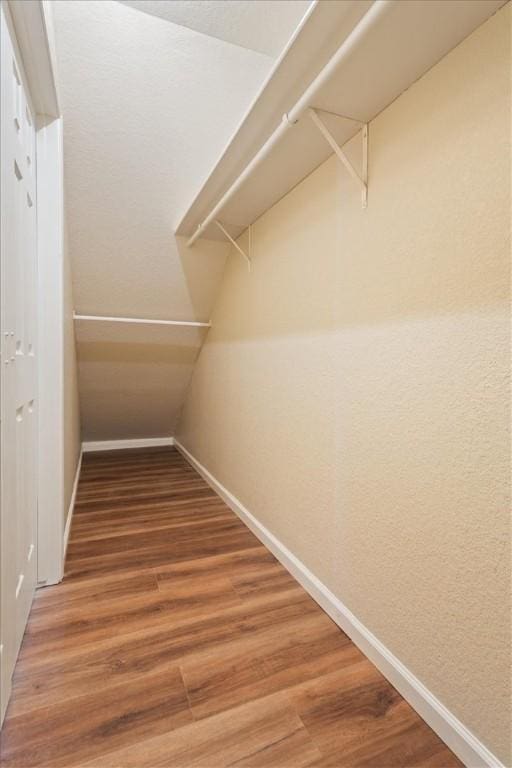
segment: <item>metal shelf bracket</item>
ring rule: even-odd
[[[331,147],[342,164],[361,189],[362,203],[363,208],[367,208],[368,184],[368,124],[350,118],[346,118],[358,123],[361,127],[362,149],[362,170],[361,175],[357,172],[344,152],[330,132],[320,117],[317,110],[313,108],[308,108],[308,114],[315,125]]]
[[[244,258],[247,262],[248,266],[248,270],[251,271],[251,260],[249,256],[238,244],[230,235],[220,221],[214,218],[214,222],[219,229],[236,249]]]

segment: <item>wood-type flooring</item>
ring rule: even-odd
[[[416,713],[173,447],[84,454],[63,583],[37,591],[14,677],[13,692],[1,737],[1,768],[158,768],[421,768],[454,768],[462,764]]]

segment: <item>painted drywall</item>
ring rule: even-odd
[[[64,317],[63,342],[64,351],[63,355],[64,411],[64,528],[70,508],[74,483],[80,455],[81,444],[80,411],[78,388],[77,362],[73,315],[73,298],[69,249],[67,245],[67,233],[65,227],[64,242],[65,246],[64,251],[63,297]]]
[[[362,211],[358,189],[333,157],[257,221],[252,229],[252,273],[234,251],[231,255],[212,318],[213,326],[198,360],[176,435],[190,452],[337,595],[360,620],[506,765],[510,764],[510,660],[509,441],[508,380],[510,368],[508,299],[510,242],[510,4],[472,34],[370,124],[368,209]]]
[[[244,0],[179,0],[119,0],[126,5],[222,40],[277,58],[287,43],[312,0],[259,0],[252,2]]]
[[[78,313],[187,320],[207,320],[228,251],[224,243],[200,245],[189,252],[172,235],[178,219],[211,169],[273,64],[273,59],[108,0],[53,2],[61,99],[63,107],[66,197],[75,309]],[[153,437],[171,434],[195,356],[183,357],[181,341],[173,359],[170,345],[163,358],[159,346],[154,343],[152,359],[146,344],[126,340],[121,344],[107,335],[101,348],[78,342],[79,379],[83,440]]]

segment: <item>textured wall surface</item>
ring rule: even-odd
[[[172,236],[177,221],[218,158],[273,63],[273,59],[108,0],[53,2],[63,114],[67,213],[75,306],[77,313],[207,321],[227,250],[224,244],[199,245],[189,252]],[[171,435],[194,355],[186,368],[180,348],[177,359],[163,361],[157,348],[151,362],[142,344],[125,342],[121,346],[109,337],[111,352],[78,346],[80,394],[84,440]]]
[[[130,439],[173,435],[176,421],[205,332],[194,329],[141,325],[103,324],[90,323],[75,323],[78,358],[82,436],[84,440]],[[142,317],[208,320],[214,295],[222,275],[228,248],[224,243],[201,241],[193,249],[187,249],[180,237],[176,242],[176,263],[164,252],[159,260],[155,257],[151,270],[141,261],[130,266],[130,277],[126,277],[123,291],[110,290],[96,277],[102,270],[94,258],[91,263],[83,261],[76,265],[81,287],[75,286],[75,304],[83,313]],[[96,297],[97,304],[79,304],[82,296]],[[171,296],[173,312],[169,311]]]
[[[369,209],[362,211],[358,190],[333,157],[253,225],[253,271],[249,274],[237,253],[231,255],[213,315],[213,327],[197,363],[177,434],[179,439],[254,515],[291,549],[410,670],[507,765],[510,760],[510,698],[509,403],[510,110],[510,4],[471,35],[373,121],[370,127]]]

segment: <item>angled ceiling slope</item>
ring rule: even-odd
[[[217,158],[271,69],[273,60],[267,56],[132,9],[112,0],[74,0],[49,4],[55,20],[57,60],[64,129],[67,235],[72,264],[74,306],[77,314],[193,321],[207,321],[222,274],[227,249],[223,242],[206,242],[196,249],[187,249],[181,239],[169,237],[183,208]],[[204,329],[76,321],[83,439],[94,440],[162,436],[171,435],[204,333]]]
[[[222,40],[274,57],[279,55],[310,4],[312,0],[259,0],[255,3],[244,0],[118,0],[124,4],[136,9]]]
[[[358,125],[336,116],[345,115],[367,123],[504,4],[506,0],[378,0],[374,3],[319,3],[310,15],[203,187],[182,219],[176,231],[180,235],[218,239],[224,238],[212,220],[218,217],[235,238],[262,214],[331,155],[332,150],[307,115],[307,106],[326,111],[323,119],[339,145],[345,144],[359,129]],[[303,60],[297,53],[305,44],[319,20],[325,21],[344,5],[347,11],[338,24],[331,18],[331,23],[337,34],[334,57],[327,69],[328,77],[318,79],[318,88],[300,70]],[[318,73],[325,65],[325,49],[316,38],[316,45],[309,47],[309,71]],[[282,122],[283,112],[293,117],[287,124]],[[363,5],[365,13],[356,15]],[[369,191],[371,205],[371,177]]]

